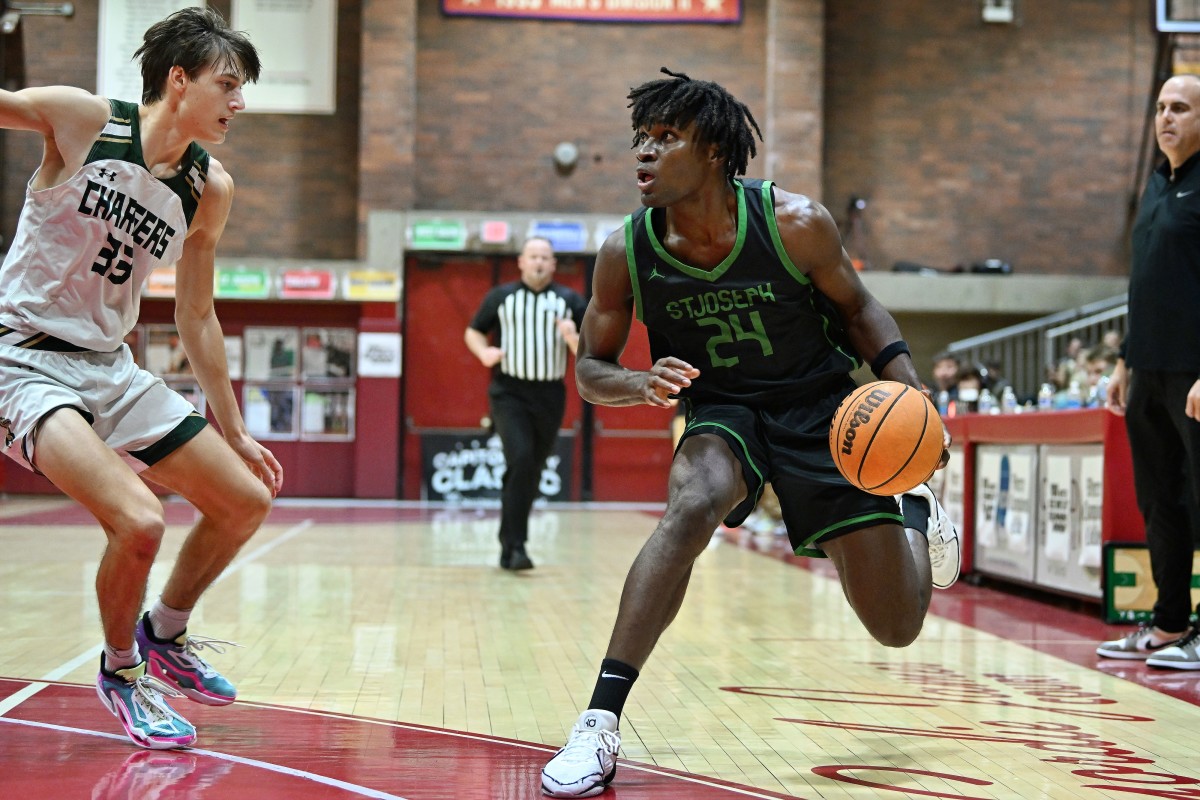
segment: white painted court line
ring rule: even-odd
[[[351,792],[361,796],[381,800],[406,800],[403,797],[314,773],[267,762],[200,748],[188,748],[179,752],[193,753],[311,781]],[[0,718],[0,722],[51,730],[66,733],[90,736],[128,742],[128,738],[124,735],[114,734],[33,721]]]
[[[305,520],[287,529],[284,533],[243,556],[236,558],[214,582],[213,587],[248,564],[268,553],[312,527],[313,520]],[[45,681],[58,681],[85,663],[98,658],[103,649],[102,643],[89,649],[46,673],[38,680]],[[0,704],[0,716],[26,699],[41,690],[46,684],[32,683]],[[15,702],[9,702],[19,695],[23,695]]]
[[[32,682],[6,698],[0,700],[0,719],[6,713],[17,706],[25,700],[34,695],[47,686],[47,684],[38,682]]]
[[[271,705],[262,703],[246,702],[238,705],[251,706],[282,712],[350,721],[358,723],[411,731],[545,753],[557,752],[555,747],[462,732],[323,711]],[[198,748],[188,748],[185,752],[197,753],[254,767],[305,778],[381,800],[405,800],[404,798],[318,775],[266,762]],[[672,780],[726,791],[740,796],[762,800],[778,800],[779,794],[763,794],[752,789],[665,770],[652,766],[629,762],[623,759],[618,764],[624,769],[640,771]],[[127,736],[63,726],[48,723],[6,718],[2,714],[48,685],[44,683],[32,683],[0,703],[0,722],[110,739],[127,742]],[[11,704],[7,702],[19,696],[18,700]]]
[[[251,702],[240,704],[278,711],[351,721],[359,723],[420,732],[438,736],[443,736],[553,754],[559,749],[553,746],[522,742],[483,735],[419,725],[353,716],[345,714]],[[623,759],[619,761],[620,768],[640,771],[683,782],[700,785],[762,800],[779,800],[780,794],[763,794],[753,789],[662,769],[657,767],[630,762]]]

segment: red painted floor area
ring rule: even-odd
[[[196,748],[174,751],[144,751],[129,743],[115,719],[98,703],[93,687],[49,683],[0,718],[0,770],[7,798],[90,798],[94,800],[152,800],[156,798],[285,800],[367,798],[402,798],[406,800],[530,800],[542,797],[537,777],[552,747],[412,725],[246,703],[216,709],[188,703],[182,708],[201,733]],[[673,797],[700,800],[788,797],[629,762],[619,762],[619,785],[603,795],[614,800]],[[20,680],[0,679],[0,702],[36,683]]]

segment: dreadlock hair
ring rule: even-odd
[[[761,131],[747,106],[732,96],[725,88],[714,82],[694,80],[687,75],[662,67],[660,71],[671,77],[650,81],[631,89],[628,98],[632,109],[633,147],[637,148],[645,139],[645,129],[655,124],[685,127],[694,122],[696,131],[702,141],[716,145],[719,153],[724,159],[727,179],[745,174],[749,160],[756,155],[755,134],[762,140]]]
[[[134,60],[140,60],[143,83],[142,104],[149,104],[162,99],[166,79],[173,66],[180,66],[192,81],[201,71],[209,66],[220,66],[239,76],[243,82],[257,82],[261,68],[258,52],[245,33],[231,30],[219,12],[212,8],[188,7],[174,13],[151,26],[144,34],[143,43],[133,55]]]

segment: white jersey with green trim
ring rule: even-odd
[[[33,189],[31,177],[14,241],[0,269],[0,325],[20,331],[42,332],[87,349],[108,352],[118,348],[139,319],[141,287],[152,269],[173,264],[180,258],[189,225],[204,187],[209,160],[207,152],[194,143],[189,147],[178,174],[166,180],[153,177],[142,158],[137,104],[110,100],[113,114],[96,139],[83,166],[63,183],[51,188]]]

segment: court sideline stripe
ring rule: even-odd
[[[307,780],[352,792],[359,795],[380,800],[407,800],[401,796],[388,793],[314,773],[259,760],[242,757],[201,748],[187,748],[179,751],[207,756]],[[0,718],[0,722],[22,725],[73,734],[85,735],[128,742],[127,736],[64,726],[48,723],[7,718]]]
[[[374,725],[502,745],[517,748],[555,754],[559,748],[553,746],[447,729],[325,711],[267,704],[250,701],[238,704],[245,706],[255,706],[276,711],[344,720]],[[790,795],[773,794],[727,782],[622,759],[617,762],[623,768],[645,772],[673,779],[724,790],[760,800],[776,800],[794,797]]]

